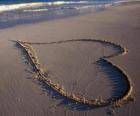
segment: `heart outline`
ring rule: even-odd
[[[25,51],[27,56],[30,60],[30,62],[34,68],[35,70],[34,72],[36,73],[37,79],[42,81],[46,83],[48,85],[53,89],[63,96],[68,98],[68,99],[72,100],[81,104],[83,104],[91,106],[101,107],[111,105],[113,109],[114,108],[118,107],[123,104],[127,101],[133,100],[132,96],[133,90],[133,85],[132,81],[127,74],[122,68],[115,64],[110,61],[109,58],[113,58],[113,57],[121,55],[125,55],[128,51],[126,48],[121,46],[121,45],[108,41],[104,40],[92,39],[70,39],[72,40],[67,40],[51,42],[44,43],[36,42],[25,42],[20,40],[14,41],[21,48]],[[31,45],[34,44],[39,44],[37,45],[44,44],[54,44],[70,42],[74,42],[76,41],[91,42],[95,42],[103,44],[107,44],[111,46],[117,47],[119,50],[120,51],[111,55],[101,57],[100,59],[101,61],[106,63],[110,65],[116,69],[121,73],[123,74],[127,82],[127,89],[125,93],[118,97],[111,99],[107,101],[94,99],[95,100],[88,100],[83,97],[84,98],[78,98],[75,94],[71,94],[67,92],[62,88],[58,85],[52,82],[51,81],[51,80],[46,78],[45,76],[46,76],[43,70],[40,66],[40,64],[37,57],[36,57],[33,49]]]

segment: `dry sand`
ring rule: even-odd
[[[104,11],[98,13],[90,14],[68,18],[52,21],[33,24],[23,25],[17,26],[12,28],[4,29],[0,30],[0,54],[1,58],[0,63],[0,74],[1,72],[0,81],[0,116],[28,116],[54,116],[58,115],[67,116],[94,116],[101,116],[108,115],[106,112],[106,108],[101,108],[83,111],[70,110],[67,105],[60,105],[60,100],[55,99],[44,90],[43,89],[34,78],[34,74],[31,73],[31,66],[25,64],[25,57],[21,54],[21,50],[16,47],[14,42],[9,40],[20,40],[32,42],[47,42],[63,40],[78,39],[99,39],[111,41],[119,43],[123,45],[127,48],[129,52],[125,56],[121,56],[113,58],[110,60],[124,69],[132,79],[134,84],[134,95],[136,99],[136,102],[131,102],[116,110],[116,116],[138,116],[140,113],[139,109],[140,97],[140,83],[139,79],[140,71],[139,73],[140,66],[139,62],[140,56],[139,57],[140,49],[139,45],[140,43],[139,36],[140,38],[140,4],[124,5],[125,6],[112,7]],[[69,43],[45,45],[33,45],[34,48],[42,65],[51,76],[51,79],[57,83],[63,85],[66,90],[81,94],[89,98],[100,98],[98,97],[106,98],[110,97],[112,93],[112,83],[106,74],[95,64],[98,58],[104,55],[109,54],[116,51],[108,46],[103,46],[99,44],[95,43],[88,43],[76,42],[74,43]]]

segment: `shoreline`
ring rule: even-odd
[[[53,11],[54,15],[54,16],[52,15],[44,16],[42,17],[41,15],[39,19],[34,17],[27,19],[25,18],[17,20],[0,22],[0,30],[2,29],[16,27],[14,26],[24,25],[33,24],[47,22],[61,20],[73,17],[84,16],[95,13],[95,14],[98,13],[103,12],[107,10],[111,10],[109,9],[113,8],[127,6],[131,5],[140,4],[140,1],[125,1],[121,2],[110,3],[103,5],[102,3],[101,7],[93,8],[95,7],[94,4],[92,9],[89,8],[88,11],[84,11],[83,13],[80,13],[80,11],[74,11],[74,12],[72,11],[67,13],[66,11],[63,11],[63,14],[59,16],[59,15],[54,12]],[[47,11],[46,13],[48,13]],[[74,13],[71,13],[72,12]],[[8,14],[7,15],[8,17]]]

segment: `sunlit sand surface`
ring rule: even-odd
[[[112,7],[108,10],[99,13],[89,14],[83,16],[79,16],[58,20],[33,24],[16,26],[14,27],[0,30],[0,54],[1,58],[0,63],[0,74],[1,72],[0,81],[0,116],[18,116],[16,115],[24,116],[47,116],[45,115],[54,116],[56,115],[61,116],[97,116],[108,115],[106,112],[107,107],[97,108],[94,109],[81,111],[77,110],[70,110],[68,105],[60,104],[62,100],[55,98],[49,93],[46,88],[42,88],[39,82],[35,78],[35,73],[32,72],[32,65],[26,64],[26,60],[20,49],[19,50],[11,40],[20,40],[28,42],[48,42],[75,39],[87,39],[91,38],[95,39],[111,41],[119,44],[128,49],[128,53],[124,55],[108,58],[109,61],[117,66],[124,71],[132,80],[134,89],[133,90],[136,101],[124,105],[120,108],[116,109],[116,116],[127,116],[129,115],[136,116],[140,114],[139,108],[140,98],[139,100],[140,83],[139,79],[140,73],[139,55],[140,51],[139,47],[140,39],[139,41],[140,33],[139,23],[140,12],[139,14],[140,4],[129,4],[116,7]],[[92,98],[100,98],[107,99],[115,95],[119,95],[121,89],[117,86],[123,84],[121,83],[117,83],[118,85],[112,85],[117,80],[113,80],[107,75],[111,74],[110,77],[113,77],[119,73],[117,72],[113,73],[112,67],[107,66],[106,62],[98,61],[99,58],[105,55],[109,55],[117,51],[111,46],[101,45],[97,43],[75,42],[69,43],[42,45],[31,45],[36,53],[40,63],[44,69],[45,72],[49,75],[51,80],[61,85],[69,92],[73,92],[76,94],[81,94],[89,99]],[[114,77],[118,80],[123,76],[119,76]],[[118,87],[114,90],[113,86]]]

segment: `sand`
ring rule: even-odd
[[[0,80],[0,115],[3,116],[28,116],[26,115],[35,116],[47,116],[45,115],[52,116],[58,115],[67,116],[79,116],[91,116],[93,115],[98,116],[102,116],[107,115],[107,107],[97,108],[90,110],[76,111],[78,110],[70,110],[68,105],[61,105],[60,102],[61,100],[56,99],[51,96],[46,89],[39,85],[38,81],[34,79],[35,75],[31,72],[31,65],[25,63],[25,58],[20,49],[16,47],[14,42],[9,40],[20,40],[30,42],[49,42],[62,40],[79,39],[99,39],[103,40],[112,41],[115,43],[118,43],[124,46],[128,49],[127,55],[114,57],[109,60],[116,64],[120,67],[125,70],[134,83],[134,96],[136,100],[135,102],[130,102],[127,104],[116,110],[116,116],[137,116],[140,114],[139,107],[140,107],[139,102],[140,92],[139,85],[140,87],[139,78],[140,73],[139,71],[140,67],[139,63],[140,55],[139,57],[140,48],[139,50],[140,24],[140,14],[139,12],[140,8],[139,4],[126,5],[108,8],[107,10],[101,12],[79,16],[45,22],[33,24],[22,25],[0,30],[0,50],[0,54],[1,58],[0,63],[0,71],[1,75]],[[95,43],[86,43],[77,42],[73,43],[69,43],[52,45],[32,45],[41,63],[45,69],[51,77],[50,78],[55,82],[63,85],[66,90],[81,94],[89,98],[109,98],[112,94],[112,90],[113,86],[111,81],[107,74],[103,71],[101,71],[100,67],[95,64],[97,60],[103,55],[110,54],[116,51],[109,46],[103,46],[99,44]]]

